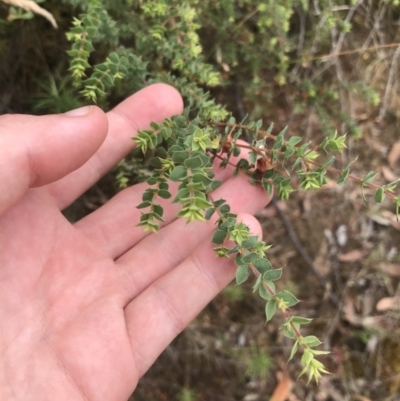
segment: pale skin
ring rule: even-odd
[[[215,224],[198,222],[186,225],[184,221],[176,219],[177,206],[164,201],[166,223],[157,235],[145,233],[136,225],[141,213],[136,207],[146,186],[142,184],[124,190],[98,210],[73,225],[60,213],[134,147],[132,138],[138,130],[148,128],[151,121],[161,122],[164,118],[182,113],[182,99],[175,89],[163,84],[155,84],[133,95],[107,114],[94,105],[89,108],[86,115],[52,115],[46,116],[0,115],[0,399],[10,401],[126,401],[134,390],[140,378],[167,346],[219,291],[233,279],[236,270],[231,260],[215,258],[210,241]],[[244,175],[232,178],[232,167],[222,171],[215,167],[216,175],[225,182],[215,193],[215,198],[225,198],[254,234],[261,234],[261,228],[252,215],[266,205],[269,199],[261,189],[250,184]]]

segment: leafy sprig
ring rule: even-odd
[[[75,82],[86,98],[96,101],[102,98],[123,78],[130,92],[151,82],[165,82],[174,85],[181,93],[197,118],[189,120],[189,109],[181,116],[168,119],[162,124],[153,124],[150,130],[141,131],[135,139],[138,148],[151,156],[152,175],[147,180],[149,187],[143,194],[142,202],[138,207],[143,210],[139,224],[144,230],[157,232],[163,220],[163,210],[158,198],[170,199],[169,180],[179,184],[178,192],[172,201],[180,205],[178,215],[188,221],[209,219],[216,213],[217,229],[213,237],[216,255],[220,257],[234,257],[237,265],[236,280],[239,285],[248,280],[251,274],[255,277],[254,289],[266,302],[265,312],[267,322],[280,310],[285,320],[281,327],[285,336],[294,340],[290,359],[302,348],[302,374],[308,373],[309,380],[318,380],[326,370],[316,357],[327,352],[313,349],[321,344],[315,336],[302,337],[300,328],[312,320],[289,314],[299,300],[287,290],[278,291],[275,286],[282,273],[282,269],[273,269],[265,254],[269,246],[249,233],[249,228],[237,219],[224,200],[213,200],[212,193],[221,183],[214,180],[211,165],[218,160],[221,167],[234,164],[234,174],[247,174],[252,184],[261,185],[270,195],[275,190],[281,199],[288,199],[291,193],[297,189],[318,190],[327,182],[327,175],[337,174],[339,185],[350,179],[359,183],[364,197],[364,187],[375,190],[375,201],[382,202],[386,196],[394,201],[397,215],[400,207],[400,198],[392,193],[398,181],[382,186],[374,185],[375,172],[359,178],[350,173],[352,161],[343,171],[334,167],[335,157],[328,154],[341,151],[345,148],[346,137],[332,133],[318,146],[302,143],[300,137],[285,138],[286,130],[272,136],[272,126],[267,130],[262,130],[262,121],[238,124],[232,117],[225,122],[228,114],[224,108],[213,101],[203,87],[217,85],[222,76],[202,58],[198,32],[200,15],[203,19],[213,11],[205,2],[204,9],[173,0],[156,2],[146,1],[131,4],[131,10],[123,15],[121,23],[115,24],[113,9],[103,0],[90,0],[81,6],[84,11],[75,21],[67,37],[72,42],[70,70]],[[246,57],[252,57],[250,89],[256,86],[259,93],[264,65],[273,66],[277,73],[275,80],[280,84],[284,83],[291,50],[286,39],[292,12],[290,7],[268,0],[268,4],[257,5],[257,19],[246,28],[246,19],[237,19],[245,34],[253,37],[255,23],[260,34],[255,38],[251,53],[246,49]],[[227,29],[236,18],[230,17],[217,28],[218,36],[229,36],[228,43],[223,43],[223,51],[216,49],[217,61],[224,71],[239,64],[241,47],[231,40],[232,33],[236,36],[240,31]],[[316,87],[309,81],[304,81],[303,94],[309,103],[322,113]],[[102,61],[92,66],[89,61],[97,43],[108,45],[108,50]],[[217,5],[233,15],[243,11],[228,1]],[[328,31],[337,21],[334,13],[326,12]],[[233,163],[231,158],[240,156],[241,147],[248,150],[249,156]],[[251,144],[245,145],[237,140],[245,133],[251,136]],[[258,52],[267,50],[268,64]],[[276,43],[283,43],[282,51],[276,52]],[[138,55],[153,62],[149,66]],[[126,48],[128,41],[135,44]],[[135,33],[129,30],[135,25]],[[271,15],[281,16],[274,20]],[[67,0],[76,5],[76,0]]]
[[[213,179],[212,164],[218,159],[222,167],[234,165],[234,174],[247,174],[252,184],[261,185],[270,195],[274,189],[282,199],[287,199],[296,188],[291,184],[297,175],[298,189],[319,190],[327,181],[327,173],[335,173],[340,184],[350,178],[360,184],[361,188],[367,186],[376,190],[375,199],[380,203],[385,196],[393,198],[397,211],[400,206],[399,198],[392,193],[398,181],[380,187],[372,183],[376,173],[370,173],[361,179],[350,174],[351,162],[344,170],[334,169],[335,156],[329,156],[331,152],[341,153],[346,146],[345,136],[338,136],[336,132],[326,138],[320,145],[312,147],[310,143],[302,143],[301,138],[296,136],[285,139],[286,130],[272,136],[272,125],[267,131],[261,130],[262,122],[238,123],[232,117],[226,122],[206,120],[199,118],[189,119],[189,108],[182,115],[165,120],[163,124],[152,123],[152,130],[141,131],[134,140],[141,150],[156,153],[151,160],[153,175],[147,180],[151,187],[145,191],[140,208],[150,208],[142,214],[139,225],[156,232],[162,219],[163,208],[155,202],[157,196],[169,198],[167,180],[179,183],[178,192],[172,201],[182,206],[177,216],[185,218],[187,222],[209,220],[216,214],[216,227],[212,240],[217,257],[234,257],[236,267],[236,283],[240,285],[248,280],[251,274],[255,279],[253,291],[266,301],[265,311],[266,321],[270,321],[279,309],[285,321],[280,327],[286,337],[294,341],[289,360],[301,349],[303,353],[301,358],[302,370],[300,375],[307,374],[309,380],[319,381],[322,375],[328,373],[323,364],[315,358],[330,352],[316,349],[322,342],[313,335],[303,336],[300,328],[313,320],[291,314],[291,310],[299,301],[290,291],[276,289],[276,283],[281,277],[283,269],[274,269],[265,254],[271,247],[251,234],[248,226],[237,220],[237,215],[231,212],[228,204],[222,199],[214,200],[212,193],[222,183]],[[241,148],[248,150],[248,157],[240,159],[236,164],[231,161],[232,156],[239,157]],[[245,131],[253,138],[249,145],[238,140]],[[318,162],[323,156],[327,160]]]

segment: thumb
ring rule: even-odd
[[[108,121],[103,111],[95,106],[88,106],[58,115],[37,116],[27,115],[8,115],[0,116],[0,181],[2,189],[0,193],[0,215],[21,198],[29,188],[38,187],[60,179],[83,165],[98,149],[106,137],[108,128]]]

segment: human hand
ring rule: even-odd
[[[140,184],[123,191],[98,210],[74,224],[69,223],[60,212],[94,183],[133,148],[131,137],[140,129],[148,128],[150,121],[158,121],[182,111],[182,101],[179,94],[168,85],[156,84],[136,93],[106,115],[97,107],[91,105],[86,116],[56,115],[38,117],[7,114],[0,117],[0,290],[0,399],[10,401],[124,401],[128,399],[140,378],[170,342],[235,275],[235,268],[231,260],[215,258],[211,243],[213,222],[187,224],[174,218],[178,206],[164,203],[165,224],[157,235],[145,233],[134,225],[139,221],[140,211],[136,209],[146,185]],[[231,177],[232,169],[216,170],[216,176],[225,182],[216,192],[215,197],[227,199],[234,212],[254,213],[265,205],[268,199],[264,191],[248,183],[245,176]],[[242,214],[238,217],[251,227],[253,233],[260,233],[260,227],[252,215]]]

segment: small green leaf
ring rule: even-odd
[[[373,181],[373,180],[377,174],[377,172],[370,171],[362,180],[362,182],[363,184],[368,183],[372,181]]]
[[[173,203],[178,203],[181,199],[185,199],[185,198],[189,197],[190,193],[190,191],[186,188],[182,188],[182,189],[178,191],[178,193],[172,202]]]
[[[274,299],[272,299],[268,301],[266,305],[265,310],[267,322],[275,315],[276,311],[276,304]]]
[[[150,201],[150,202],[152,201],[154,196],[154,192],[155,190],[151,189],[153,190],[147,190],[143,193],[142,198],[143,201]]]
[[[337,184],[339,184],[339,185],[345,182],[345,181],[348,177],[350,172],[350,170],[351,169],[347,168],[340,174],[338,181],[337,179]]]
[[[159,192],[158,190],[158,194],[161,198],[165,199],[169,199],[171,197],[171,193],[168,191],[164,190],[160,190]]]
[[[206,211],[205,215],[205,219],[208,220],[210,220],[212,216],[215,212],[215,210],[212,206],[212,208],[210,208]]]
[[[263,274],[263,278],[267,281],[275,281],[281,278],[282,274],[282,269],[272,269],[274,270],[270,270]]]
[[[185,161],[189,159],[189,152],[187,151],[175,151],[173,154],[172,159],[174,163],[181,164],[185,162]]]
[[[153,204],[149,201],[145,201],[141,203],[137,206],[135,206],[139,209],[145,208],[150,206]]]
[[[295,162],[292,166],[293,171],[297,166],[301,164],[302,160],[302,158],[300,157],[298,157]]]
[[[225,214],[230,212],[230,206],[226,204],[225,204],[221,206],[219,210],[220,210],[221,214],[225,215]]]
[[[296,339],[296,336],[290,327],[286,326],[285,326],[283,330],[284,335],[288,338],[292,339]]]
[[[273,295],[270,294],[263,284],[259,286],[259,293],[260,297],[268,301],[272,299]],[[258,277],[262,277],[261,275]],[[262,282],[262,279],[261,280]]]
[[[155,157],[150,160],[151,167],[152,166],[159,169],[163,166],[162,165],[159,157]]]
[[[254,246],[258,241],[258,236],[249,236],[247,240],[243,241],[242,246],[245,248],[250,248]]]
[[[150,185],[154,185],[159,181],[154,177],[149,177],[146,182]]]
[[[303,354],[301,360],[302,365],[304,366],[308,366],[310,362],[314,357],[314,355],[309,351],[311,350],[306,349]]]
[[[267,290],[270,294],[270,292],[271,291],[275,294],[275,284],[271,281],[263,281],[264,285],[267,286],[270,290],[269,292],[268,290]]]
[[[210,190],[213,191],[214,191],[222,185],[222,181],[216,181],[218,180],[214,181],[213,181],[210,186]]]
[[[221,224],[221,228],[227,228],[227,229],[232,227],[235,226],[236,222],[236,219],[234,218],[228,218]]]
[[[240,247],[239,243],[238,245],[235,246],[231,248],[230,247],[229,254],[237,253],[239,251]]]
[[[322,343],[321,342],[316,336],[311,335],[306,337],[305,337],[300,340],[300,344],[302,345],[306,345],[311,348],[318,346]]]
[[[400,196],[397,196],[395,199],[395,204],[396,208],[395,213],[396,211],[396,220],[399,221],[399,217],[400,201]]]
[[[242,150],[238,147],[234,147],[233,151],[233,155],[234,157],[238,157],[240,155],[241,151]]]
[[[376,192],[375,197],[375,201],[378,203],[382,203],[385,198],[384,188],[380,187],[382,188],[379,188]]]
[[[203,163],[200,157],[198,156],[185,160],[184,164],[186,168],[191,169],[195,169],[203,166]]]
[[[254,263],[255,268],[262,274],[272,269],[272,267],[270,263],[267,259],[263,258],[262,259],[256,260]]]
[[[327,355],[331,353],[330,351],[314,350],[310,351],[315,355]]]
[[[253,252],[243,257],[242,259],[244,263],[252,263],[261,258],[260,257],[257,253],[253,253]],[[243,247],[243,242],[242,245]]]
[[[196,197],[195,197],[193,198],[192,198],[196,206],[197,206],[202,209],[204,209],[208,208],[212,206],[212,203],[204,199]]]
[[[178,166],[176,167],[175,167],[169,177],[170,180],[176,182],[186,177],[187,175],[187,169],[183,166]]]
[[[262,277],[260,274],[257,278],[257,279],[253,287],[253,292],[256,292],[260,287],[262,281]]]
[[[292,147],[287,147],[287,148],[284,154],[284,159],[286,160],[290,158],[295,152],[295,149]]]
[[[267,180],[263,178],[261,183],[264,190],[271,196],[273,192],[273,186],[270,181]],[[272,169],[271,171],[273,171]]]
[[[299,344],[299,340],[297,340],[293,346],[291,352],[289,359],[289,361],[293,358],[296,353],[298,349]]]
[[[293,316],[291,320],[294,324],[298,324],[300,325],[304,324],[308,324],[312,322],[313,319],[307,318],[297,316]]]
[[[235,264],[238,266],[245,265],[245,264],[242,260],[242,255],[239,253],[238,253],[235,258]]]
[[[229,250],[228,248],[223,246],[224,247],[220,247],[214,248],[214,252],[215,251],[217,257],[224,257],[229,259]]]
[[[164,221],[160,215],[154,212],[152,214],[153,217],[162,222],[164,222]]]
[[[195,183],[201,183],[205,185],[206,186],[210,185],[212,183],[212,179],[209,178],[209,177],[202,173],[196,173],[191,176],[192,181]]]
[[[290,138],[289,139],[287,142],[287,146],[293,147],[299,143],[300,141],[301,143],[302,138],[297,136],[294,136]]]
[[[286,290],[283,291],[282,291],[278,294],[277,294],[281,300],[282,299],[285,303],[288,308],[289,307],[296,305],[299,301],[293,294]]]
[[[159,216],[162,217],[163,215],[163,211],[164,211],[162,206],[157,204],[154,204],[153,207],[154,212]]]
[[[159,147],[157,150],[157,155],[162,158],[165,159],[169,158],[168,157],[168,153],[167,153],[166,149],[162,148],[164,147]]]
[[[250,151],[249,157],[248,155],[250,164],[254,165],[255,164],[257,160],[257,156],[258,156],[256,152],[252,151],[251,153]]]
[[[249,275],[249,270],[247,266],[243,265],[241,266],[239,266],[236,271],[236,284],[239,285],[243,283],[248,279]]]
[[[223,230],[217,230],[213,235],[212,239],[212,243],[217,244],[219,244],[218,245],[223,243],[227,235],[227,232]]]
[[[283,137],[278,137],[280,136],[276,137],[275,143],[274,143],[272,148],[273,150],[277,150],[280,151],[283,146]]]

